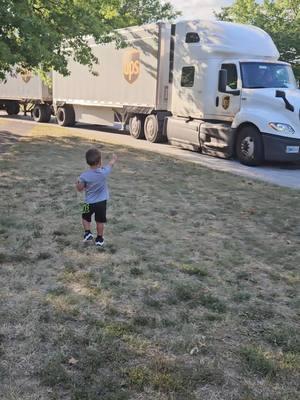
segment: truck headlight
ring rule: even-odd
[[[275,130],[280,132],[284,132],[292,134],[296,133],[295,132],[295,130],[289,125],[284,123],[274,122],[270,122],[269,125],[271,127]]]

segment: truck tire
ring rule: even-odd
[[[60,126],[74,126],[75,124],[75,112],[73,107],[71,106],[65,105],[67,106],[60,107],[57,109],[56,118],[57,116],[57,121]]]
[[[245,165],[252,166],[256,166],[261,165],[264,160],[264,152],[262,138],[260,132],[255,127],[251,126],[247,126],[242,128],[238,134],[236,142],[236,154],[240,162]]]
[[[147,116],[145,120],[144,127],[145,136],[147,140],[153,143],[157,143],[162,142],[164,141],[163,132],[163,120],[159,120],[156,115],[152,114]]]
[[[19,113],[20,109],[19,103],[14,101],[10,101],[12,102],[7,102],[5,105],[5,109],[8,115],[17,115]]]
[[[34,121],[42,123],[47,123],[50,121],[51,117],[51,111],[50,107],[46,104],[36,104],[32,112],[32,116],[34,120]]]
[[[139,115],[135,115],[129,119],[129,129],[130,135],[136,139],[143,139],[145,138],[144,129],[144,120],[145,120],[144,116]]]

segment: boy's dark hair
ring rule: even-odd
[[[93,166],[94,166],[100,163],[101,161],[101,154],[99,150],[95,148],[90,148],[86,153],[86,161],[88,165]]]

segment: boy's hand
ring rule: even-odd
[[[118,158],[116,154],[113,154],[111,161],[109,163],[110,166],[113,166],[116,162]]]
[[[77,191],[82,192],[84,190],[85,186],[83,182],[77,181],[76,183],[76,187]]]

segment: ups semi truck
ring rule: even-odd
[[[45,123],[51,106],[60,125],[71,126],[78,122],[112,125],[118,123],[123,126],[128,124],[130,133],[136,140],[145,138],[151,142],[167,142],[184,148],[200,151],[205,154],[229,158],[235,156],[245,165],[260,165],[264,160],[285,161],[300,161],[300,94],[290,65],[278,60],[279,54],[270,36],[262,30],[256,27],[224,22],[195,20],[179,22],[175,24],[160,23],[120,30],[118,34],[126,43],[126,47],[116,48],[115,44],[97,45],[91,41],[90,45],[99,61],[92,74],[87,68],[73,61],[69,62],[70,76],[65,77],[53,72],[53,98],[51,104],[41,97],[34,101],[33,119]],[[5,95],[4,100],[20,102],[19,98]]]

